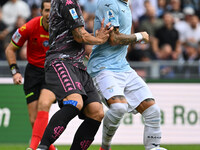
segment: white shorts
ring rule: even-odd
[[[137,112],[135,109],[140,103],[146,99],[151,98],[153,98],[152,94],[148,86],[147,85],[139,75],[132,69],[126,72],[113,72],[108,70],[104,70],[100,72],[97,76],[93,78],[95,86],[96,86],[98,91],[99,91],[100,95],[104,97],[104,99],[108,99],[107,100],[114,96],[118,95],[122,95],[125,96],[129,106],[128,108],[128,112],[132,112],[135,113]]]

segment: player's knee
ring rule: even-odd
[[[38,111],[47,111],[48,112],[52,103],[50,101],[46,100],[39,100],[38,107]]]
[[[120,120],[124,115],[126,112],[127,114],[128,108],[128,104],[126,103],[114,103],[110,105],[110,112],[109,110],[110,114],[109,113],[108,116],[109,118],[109,114],[111,118],[111,116],[115,117],[115,118]]]
[[[155,104],[151,106],[145,110],[142,114],[142,115],[144,118],[144,122],[146,126],[155,127],[159,127],[160,125],[160,121],[161,119],[160,114],[161,116],[160,111],[160,109],[157,104]]]
[[[88,105],[87,106],[84,111],[85,116],[88,116],[86,117],[91,118],[98,121],[102,121],[102,120],[104,117],[104,113],[102,104],[98,103],[91,103]]]
[[[96,110],[92,112],[94,113],[89,114],[89,117],[93,119],[98,121],[102,121],[102,120],[104,117],[104,113],[103,109],[96,109]]]

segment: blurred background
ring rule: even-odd
[[[150,36],[150,40],[149,44],[131,44],[128,49],[127,58],[130,64],[137,72],[148,84],[162,110],[163,142],[165,144],[200,144],[200,65],[200,0],[129,0],[129,4],[132,11],[132,32],[147,31]],[[28,120],[28,115],[25,98],[23,91],[23,86],[12,85],[12,77],[5,56],[5,49],[10,41],[13,33],[26,22],[40,14],[40,0],[0,0],[0,143],[28,143],[31,135],[31,126]],[[124,119],[120,128],[114,139],[114,144],[142,144],[142,133],[143,127],[141,119],[138,115],[127,114]],[[94,15],[97,5],[97,0],[79,0],[85,21],[85,27],[88,32],[93,32],[93,25]],[[23,75],[26,64],[26,43],[17,53],[18,66]],[[70,136],[66,134],[56,142],[59,144],[69,144],[73,135],[73,131],[74,125],[81,123],[76,119],[72,123]],[[95,143],[99,145],[101,133],[99,131]],[[51,113],[58,109],[56,104],[52,106]],[[91,51],[93,46],[85,45],[85,49]],[[87,65],[87,60],[84,61]]]

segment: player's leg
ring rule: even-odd
[[[83,106],[83,104],[82,95],[86,95],[85,94],[83,90],[79,90],[78,85],[75,83],[79,82],[79,79],[76,74],[77,68],[69,64],[65,64],[62,62],[56,62],[50,66],[45,74],[45,77],[48,90],[49,89],[55,94],[58,101],[61,109],[54,114],[46,128],[40,144],[38,148],[46,147],[45,150],[60,136],[65,129],[67,125],[70,121],[72,119],[77,115],[79,114],[79,110],[81,110]]]
[[[52,117],[46,128],[43,136],[41,142],[38,147],[39,150],[47,150],[50,145],[55,142],[64,131],[66,128],[68,123],[76,116],[77,116],[82,108],[83,104],[82,97],[80,94],[76,94],[76,93],[68,96],[64,99],[63,100],[63,105],[60,110],[57,111]]]
[[[39,79],[45,77],[43,76],[45,75],[37,77],[37,72],[40,72],[40,70],[36,67],[28,63],[25,70],[24,81],[23,87],[26,98],[28,110],[30,122],[33,129],[33,127],[37,114],[38,102],[40,90],[41,80]]]
[[[161,136],[160,121],[160,109],[153,99],[147,99],[143,101],[136,109],[139,113],[141,113],[144,119],[144,125],[145,125],[144,130],[143,143],[144,141],[145,150],[149,150],[153,148],[161,146],[160,145]]]
[[[86,150],[90,146],[93,141],[96,134],[99,128],[104,115],[103,108],[102,104],[101,104],[98,102],[93,102],[89,104],[84,108],[84,112],[85,116],[84,120],[77,130],[73,140],[73,142],[71,146],[70,150],[81,150],[85,149]]]
[[[109,106],[109,110],[106,113],[103,122],[103,127],[102,140],[101,149],[104,150],[110,150],[111,146],[111,143],[112,139],[120,124],[120,122],[123,117],[126,112],[127,114],[128,105],[124,96],[120,95],[116,96],[114,96],[110,99],[107,101]]]
[[[112,139],[114,135],[120,124],[120,121],[128,109],[128,105],[125,97],[124,96],[123,90],[124,84],[126,82],[123,81],[124,79],[122,74],[118,75],[115,72],[115,74],[109,71],[102,71],[94,80],[96,85],[99,91],[103,97],[107,98],[107,102],[106,102],[109,108],[109,109],[106,113],[103,122],[103,128],[101,149],[105,150],[109,150],[110,148]]]
[[[141,113],[144,119],[144,126],[145,124],[144,131],[143,141],[146,150],[150,150],[150,149],[160,145],[161,134],[160,125],[160,111],[159,107],[155,103],[154,99],[150,90],[146,83],[141,79],[133,69],[131,73],[127,73],[127,86],[125,90],[125,94],[128,102],[130,106],[128,111],[135,111],[134,109],[136,108],[136,112],[137,112]]]
[[[33,128],[35,120],[36,120],[37,112],[38,104],[38,100],[35,100],[27,104],[28,110],[29,118],[32,128]]]
[[[51,105],[55,100],[56,99],[55,95],[51,91],[46,89],[42,89],[40,95],[38,103],[38,108],[37,117],[35,121],[32,133],[31,142],[29,147],[33,149],[36,149],[39,144],[39,143],[41,140],[46,127],[48,123],[49,111]],[[49,149],[50,150],[55,150],[55,148],[52,144]]]
[[[102,120],[104,116],[103,108],[100,98],[96,89],[94,86],[92,79],[88,74],[86,71],[82,72],[84,71],[80,72],[80,78],[81,84],[83,87],[87,95],[87,97],[84,97],[84,105],[82,110],[80,114],[79,113],[79,118],[84,119],[84,120],[80,126],[79,127],[74,137],[72,145],[70,149],[71,150],[81,150],[85,149],[85,150],[90,146],[93,141],[96,134],[98,130]]]

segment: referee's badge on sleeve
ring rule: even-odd
[[[12,39],[15,43],[18,43],[21,37],[21,35],[18,31],[18,30],[13,34]]]
[[[71,15],[74,20],[78,18],[77,12],[76,12],[75,8],[73,8],[69,10]]]

